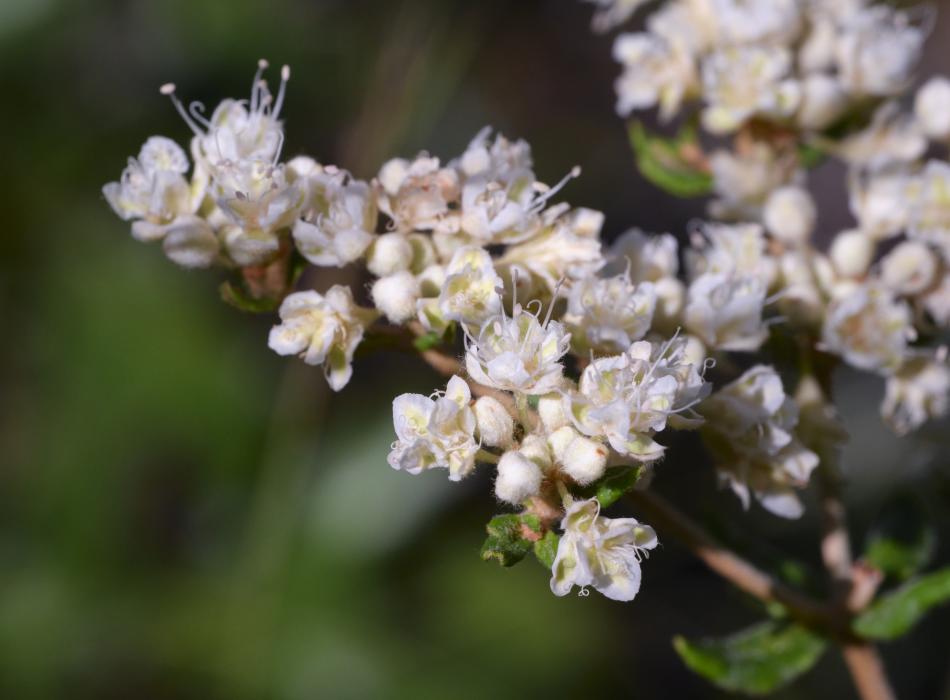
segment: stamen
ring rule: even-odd
[[[205,127],[209,132],[211,129],[211,123],[204,115],[206,109],[204,104],[199,101],[194,101],[190,103],[188,110],[193,119]]]
[[[580,166],[574,166],[568,174],[566,175],[555,185],[542,192],[534,201],[529,211],[539,211],[549,199],[559,192],[570,181],[580,176],[581,172]]]
[[[160,93],[170,98],[173,104],[187,125],[193,132],[197,136],[203,136],[204,132],[197,123],[193,120],[176,94],[176,87],[174,83],[166,83],[160,87]]]
[[[263,72],[269,65],[268,60],[261,58],[258,62],[258,67],[252,81],[250,111],[257,111],[259,100],[259,89]]]
[[[281,81],[275,103],[272,112],[272,117],[276,119],[280,112],[283,103],[286,90],[286,85],[290,78],[290,68],[287,64],[281,67]]]

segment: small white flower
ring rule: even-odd
[[[923,155],[927,147],[927,141],[915,119],[910,115],[902,113],[898,104],[894,102],[886,102],[876,110],[869,125],[865,129],[850,135],[836,145],[828,144],[829,149],[850,165],[875,170],[880,170],[894,165],[905,164],[915,161]]]
[[[584,0],[588,2],[597,5],[599,9],[594,14],[592,20],[592,30],[599,33],[607,32],[624,23],[633,16],[637,9],[650,0]]]
[[[168,258],[180,266],[187,268],[207,268],[217,260],[220,249],[220,244],[211,227],[204,219],[196,216],[186,216],[178,218],[166,227],[166,232],[162,242],[164,251]]]
[[[950,392],[950,370],[945,361],[922,358],[913,358],[908,361],[892,376],[887,379],[885,397],[881,406],[881,414],[887,424],[898,434],[902,435],[918,428],[929,420],[947,415]]]
[[[684,101],[698,90],[698,78],[694,60],[683,44],[651,33],[619,34],[613,48],[613,56],[623,67],[623,72],[615,84],[617,98],[616,112],[623,117],[628,116],[633,110],[648,109],[658,105],[661,120],[667,120],[675,115]]]
[[[388,457],[388,462],[394,469],[402,470],[414,475],[431,468],[448,468],[450,480],[457,481],[468,475],[474,468],[478,445],[474,438],[476,423],[475,415],[470,406],[471,394],[467,383],[458,376],[453,376],[448,382],[445,393],[432,398],[417,394],[402,394],[393,401],[393,419],[397,438]]]
[[[909,191],[910,209],[908,233],[911,238],[930,243],[938,248],[946,259],[950,260],[950,164],[944,161],[932,160],[927,163],[922,172],[913,182]]]
[[[274,231],[259,229],[246,229],[233,224],[228,224],[219,229],[224,249],[232,262],[241,267],[255,266],[267,263],[277,254],[280,248],[280,238]]]
[[[460,194],[458,173],[453,169],[440,167],[440,160],[421,154],[411,161],[400,158],[391,160],[383,165],[374,183],[377,190],[379,209],[392,219],[393,225],[397,231],[408,232],[415,230],[433,230],[441,227],[458,228],[450,209],[450,203],[458,201]]]
[[[501,500],[514,505],[522,503],[526,499],[539,493],[543,476],[541,470],[536,463],[518,451],[510,451],[502,455],[497,466],[497,477],[495,483],[495,494]]]
[[[691,277],[709,274],[757,277],[767,289],[774,279],[776,271],[773,259],[766,255],[766,241],[763,229],[759,224],[731,224],[705,223],[691,235],[692,248],[686,254]]]
[[[935,141],[950,141],[950,80],[943,76],[935,76],[926,82],[916,93],[914,105],[914,113],[924,133],[931,139]]]
[[[563,532],[552,569],[551,589],[556,596],[565,596],[575,585],[582,587],[591,586],[607,597],[619,601],[631,601],[639,591],[641,580],[640,560],[647,555],[647,551],[656,547],[657,539],[654,530],[632,518],[611,519],[601,516],[599,502],[595,499],[573,502],[567,509],[561,524]]]
[[[823,73],[813,73],[804,77],[801,83],[802,89],[801,103],[796,116],[796,121],[802,128],[810,130],[822,130],[831,126],[842,116],[849,106],[849,99],[847,93],[837,78]]]
[[[589,277],[574,284],[569,292],[567,311],[563,318],[564,324],[571,333],[572,343],[578,354],[584,355],[590,350],[608,354],[625,352],[633,342],[644,337],[650,328],[656,303],[656,297],[652,283],[646,282],[634,286],[627,273],[608,278]]]
[[[906,304],[895,299],[891,292],[881,286],[873,284],[863,284],[834,301],[829,306],[822,333],[822,340],[829,350],[841,356],[854,367],[887,375],[892,373],[900,367],[906,354],[908,340],[914,336],[910,311]]]
[[[501,312],[502,306],[500,292],[503,287],[502,281],[496,272],[491,257],[484,249],[475,247],[460,248],[455,254],[446,269],[446,276],[439,295],[438,304],[442,317],[447,320],[456,320],[476,328],[480,327],[487,319],[495,316]]]
[[[852,173],[848,180],[850,208],[858,222],[858,226],[861,231],[874,240],[882,240],[896,235],[905,229],[909,221],[910,211],[909,199],[911,192],[911,180],[902,170],[884,171],[885,172]]]
[[[310,220],[299,219],[293,225],[293,237],[299,251],[313,265],[342,267],[358,259],[373,241],[377,218],[375,198],[368,184],[360,181],[352,180],[346,175],[323,190],[320,197],[314,199]]]
[[[654,282],[677,274],[679,264],[677,255],[678,247],[676,238],[669,233],[649,235],[637,228],[631,228],[624,233],[611,244],[609,256],[611,262],[605,270],[611,274],[615,274],[629,268],[631,279],[636,282]]]
[[[473,380],[488,387],[527,394],[546,394],[561,386],[563,369],[560,360],[569,350],[570,336],[560,323],[546,319],[542,321],[516,304],[511,318],[502,313],[486,319],[476,337],[466,335],[466,367]]]
[[[926,32],[912,24],[909,15],[882,4],[874,4],[849,17],[837,42],[836,55],[838,74],[848,90],[858,95],[890,96],[900,92],[910,79],[919,59]]]
[[[896,246],[881,262],[881,279],[884,284],[898,294],[907,295],[921,294],[936,282],[940,264],[937,256],[928,246],[918,241],[904,241]]]
[[[745,372],[740,378],[725,387],[705,401],[700,409],[707,419],[703,430],[706,441],[716,460],[721,477],[733,490],[747,509],[751,492],[766,509],[777,515],[788,518],[799,518],[804,508],[795,491],[806,486],[811,472],[818,464],[818,457],[804,446],[794,433],[798,420],[798,406],[785,394],[780,378],[772,367],[758,365]]]
[[[237,225],[249,231],[257,230],[267,232],[272,232],[292,224],[304,202],[304,194],[302,190],[287,180],[285,168],[266,161],[244,159],[240,161],[226,161],[217,163],[212,172],[212,194],[221,210]]]
[[[766,292],[765,286],[759,278],[751,276],[729,276],[718,274],[704,274],[694,280],[688,290],[688,298],[684,319],[687,330],[698,337],[709,347],[714,349],[740,351],[755,351],[768,335],[762,316]]]
[[[484,127],[473,139],[460,157],[449,164],[460,172],[465,179],[480,178],[490,181],[509,183],[525,180],[535,182],[530,145],[522,139],[512,142],[499,133],[495,135],[495,139],[489,143],[489,137],[492,132],[491,127]]]
[[[770,234],[775,238],[791,246],[799,247],[805,245],[809,240],[815,227],[817,212],[814,200],[807,190],[800,187],[789,186],[777,189],[768,198],[763,213],[763,221]]]
[[[622,355],[593,360],[582,372],[577,391],[565,395],[565,409],[580,432],[591,437],[604,437],[617,452],[645,462],[655,460],[662,455],[664,448],[653,440],[653,435],[666,427],[668,420],[676,414],[687,411],[708,391],[693,365],[682,360],[685,341],[677,340],[656,348],[646,341],[636,342]]]
[[[802,28],[802,19],[801,4],[796,0],[710,0],[711,10],[716,18],[721,40],[729,44],[750,44],[787,45],[796,39]]]
[[[324,296],[314,291],[297,292],[288,296],[281,305],[279,312],[282,323],[272,328],[269,338],[269,347],[281,355],[299,355],[308,365],[323,365],[328,382],[334,391],[339,391],[347,384],[352,374],[352,357],[363,336],[364,330],[376,317],[376,311],[359,307],[354,303],[350,289],[336,284]]]
[[[512,443],[514,431],[514,421],[508,409],[497,399],[490,396],[482,396],[475,402],[474,407],[479,437],[482,443],[488,446],[506,448]]]
[[[716,219],[746,221],[759,219],[763,207],[772,191],[784,185],[796,184],[803,179],[796,160],[779,153],[765,141],[755,141],[735,153],[721,149],[713,152],[709,159],[717,198],[709,204],[709,212]]]
[[[408,236],[403,233],[391,232],[376,237],[367,253],[367,268],[372,274],[381,277],[410,269],[414,254],[413,247]]]
[[[873,259],[875,248],[875,242],[861,230],[853,229],[839,233],[833,240],[828,255],[838,274],[847,278],[858,278],[863,276],[867,271]]]
[[[420,292],[419,283],[413,274],[405,270],[376,280],[371,287],[371,297],[376,308],[384,314],[388,320],[396,324],[404,323],[414,316],[417,310],[417,302]]]
[[[800,84],[787,77],[791,66],[791,56],[786,49],[775,47],[742,46],[722,48],[709,56],[703,61],[702,72],[704,96],[708,104],[702,115],[704,127],[711,132],[720,134],[733,132],[752,116],[786,117],[792,114],[798,106],[801,95]]]

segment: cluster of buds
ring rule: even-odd
[[[932,82],[918,94],[916,118],[883,103],[866,125],[833,142],[823,129],[861,105],[896,94],[908,80],[925,32],[912,14],[862,3],[708,0],[671,0],[649,19],[647,33],[620,36],[615,49],[626,69],[618,84],[620,112],[655,106],[668,118],[697,100],[701,125],[714,134],[737,132],[736,151],[699,155],[718,191],[708,221],[692,225],[682,251],[676,236],[631,229],[605,248],[600,239],[603,214],[553,201],[580,169],[575,168],[553,187],[537,180],[529,145],[483,129],[458,156],[445,162],[427,153],[387,161],[369,181],[302,155],[282,163],[283,125],[278,119],[290,71],[284,67],[276,96],[268,89],[261,60],[249,100],[226,100],[207,118],[200,102],[184,107],[171,84],[162,87],[193,133],[190,154],[168,138],[152,137],[104,195],[140,241],[161,241],[168,258],[185,267],[222,267],[237,273],[250,302],[273,302],[281,318],[269,335],[271,349],[322,367],[332,390],[341,391],[352,377],[354,353],[366,337],[406,338],[453,370],[443,392],[401,395],[392,403],[395,434],[388,464],[412,475],[443,468],[455,482],[479,468],[495,470],[494,493],[518,526],[495,527],[494,541],[530,545],[551,570],[551,590],[558,595],[590,586],[612,599],[631,600],[640,588],[640,560],[658,543],[654,529],[631,518],[610,518],[600,513],[622,488],[648,488],[648,476],[666,454],[669,431],[700,429],[725,485],[749,508],[752,498],[778,517],[797,518],[804,510],[798,494],[840,430],[822,392],[810,392],[807,406],[787,393],[776,369],[764,362],[743,373],[720,369],[726,384],[715,393],[706,371],[729,353],[759,353],[769,338],[795,336],[807,358],[835,354],[851,365],[887,376],[884,416],[902,432],[945,410],[950,377],[944,354],[923,343],[950,320],[950,166],[943,162],[920,163],[928,138],[947,141],[950,127],[929,114],[950,101],[950,83]],[[796,150],[801,135],[849,162],[858,227],[836,237],[828,253],[810,245],[817,217]],[[362,265],[373,281],[366,286],[294,291],[298,271],[308,264],[317,268]],[[641,2],[598,0],[597,27],[607,29],[630,17]],[[873,246],[899,234],[907,238],[876,262]]]

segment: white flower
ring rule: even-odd
[[[950,369],[944,360],[933,360],[925,358],[913,358],[907,362],[892,376],[887,378],[885,398],[881,406],[882,417],[895,432],[902,435],[918,428],[928,420],[945,416],[948,409],[948,395],[950,395]]]
[[[384,314],[388,320],[396,324],[404,323],[414,316],[417,310],[417,301],[420,294],[419,282],[411,272],[404,270],[376,280],[371,287],[371,297],[376,308]]]
[[[770,234],[775,238],[791,246],[804,246],[809,240],[815,227],[817,212],[814,200],[808,191],[802,187],[787,186],[775,190],[768,198],[763,213],[763,221]]]
[[[799,104],[801,89],[797,82],[787,77],[791,64],[791,57],[787,50],[775,47],[766,48],[750,46],[722,48],[709,56],[703,61],[702,72],[704,96],[708,104],[702,115],[704,127],[712,133],[722,134],[733,132],[749,118],[760,114],[773,117],[786,117],[793,113]]]
[[[910,214],[909,198],[911,180],[900,170],[883,172],[853,173],[848,180],[850,208],[858,222],[860,230],[875,241],[892,237],[904,230],[908,223]]]
[[[457,481],[468,475],[474,468],[478,445],[474,438],[476,422],[474,413],[470,406],[471,394],[467,383],[458,376],[453,376],[448,382],[445,393],[432,398],[417,394],[402,394],[393,401],[393,419],[397,438],[388,457],[388,462],[394,469],[402,470],[414,475],[428,469],[439,467],[449,469],[449,480]]]
[[[493,447],[507,448],[513,440],[514,424],[512,416],[506,407],[496,398],[489,396],[482,396],[475,402],[474,407],[479,437],[483,444]]]
[[[487,387],[527,394],[544,394],[558,388],[562,381],[563,368],[560,361],[569,349],[570,336],[560,323],[546,319],[542,323],[536,316],[516,305],[512,316],[508,317],[503,313],[485,319],[476,338],[466,334],[466,367],[473,380]]]
[[[650,0],[584,0],[590,3],[595,4],[600,8],[594,14],[592,20],[592,30],[599,33],[607,32],[622,24],[632,17],[638,8],[647,3]]]
[[[882,4],[877,4],[863,9],[849,18],[837,42],[836,57],[839,77],[850,92],[860,95],[889,96],[900,92],[911,78],[919,58],[926,32],[912,24],[909,15]]]
[[[927,141],[913,117],[901,112],[898,103],[888,101],[876,110],[869,125],[865,129],[850,135],[836,145],[828,144],[829,149],[852,166],[878,170],[897,164],[909,163],[916,160],[923,155],[927,147]]]
[[[931,139],[935,141],[950,141],[950,80],[943,76],[935,76],[928,80],[916,93],[914,104],[914,113],[924,133]]]
[[[551,433],[548,437],[548,442],[556,461],[564,473],[580,485],[587,485],[599,479],[605,472],[609,451],[602,442],[590,439],[579,434],[574,427],[566,425]]]
[[[491,127],[484,127],[473,139],[459,158],[451,162],[449,166],[457,169],[465,179],[479,178],[508,184],[520,181],[535,182],[530,145],[522,139],[512,142],[499,133],[495,135],[495,139],[489,145],[489,137],[492,131]]]
[[[298,355],[307,363],[313,365],[323,364],[328,382],[334,391],[339,391],[346,385],[352,374],[351,364],[354,351],[362,339],[365,328],[374,320],[377,312],[355,305],[350,288],[335,285],[324,295],[311,291],[293,293],[284,300],[279,310],[282,323],[272,328],[269,338],[269,347],[281,355]]]
[[[312,214],[312,221],[300,219],[295,222],[293,228],[293,237],[299,251],[313,265],[342,267],[358,259],[373,241],[373,233],[376,227],[377,215],[374,195],[367,183],[349,179],[348,174],[344,180],[338,180],[324,189],[319,198],[315,198]]]
[[[715,457],[721,478],[729,485],[747,509],[751,492],[767,510],[782,517],[799,518],[804,508],[794,490],[806,487],[811,472],[818,464],[818,456],[806,448],[795,435],[794,430],[798,422],[798,406],[785,394],[780,378],[772,367],[758,365],[745,372],[741,377],[707,399],[700,408],[707,420],[703,430],[706,441]]]
[[[211,227],[204,219],[196,216],[184,216],[178,218],[166,227],[166,231],[162,243],[164,251],[168,258],[180,266],[187,268],[207,268],[217,260],[220,247],[219,241]]]
[[[374,183],[377,189],[379,209],[391,218],[396,231],[433,230],[442,227],[457,228],[457,222],[450,211],[450,203],[457,202],[460,194],[458,173],[453,169],[440,167],[440,160],[422,153],[411,161],[400,158],[391,160],[383,165]]]
[[[718,24],[715,19],[713,8],[709,0],[677,0],[673,2],[665,2],[645,20],[647,27],[651,33],[663,38],[672,44],[678,45],[694,56],[698,56],[709,51],[718,39]]]
[[[615,84],[617,98],[616,112],[623,117],[627,116],[633,111],[658,106],[661,120],[667,120],[676,114],[683,101],[698,90],[698,80],[694,59],[682,44],[651,33],[619,34],[613,48],[613,56],[623,67],[623,72]]]
[[[913,181],[908,196],[910,200],[910,210],[908,234],[911,238],[930,243],[938,247],[946,259],[950,260],[950,162],[931,160],[926,165],[922,173]]]
[[[707,274],[751,276],[760,279],[766,288],[770,285],[777,273],[773,259],[766,255],[766,241],[762,227],[758,224],[737,224],[733,225],[712,223],[704,223],[691,237],[692,248],[688,251],[686,256],[692,278]]]
[[[520,452],[516,451],[510,451],[501,456],[497,466],[497,477],[495,483],[495,494],[501,500],[514,505],[522,503],[526,499],[539,493],[543,476],[541,470],[536,463]]]
[[[701,339],[708,347],[722,350],[755,351],[769,334],[763,323],[762,315],[766,291],[765,286],[759,278],[751,276],[729,276],[718,274],[704,274],[694,280],[689,287],[684,319],[687,330]]]
[[[224,249],[231,261],[241,267],[255,266],[267,263],[278,253],[280,246],[280,238],[274,231],[260,229],[246,229],[234,224],[227,224],[221,228],[219,234],[222,240]]]
[[[372,274],[381,277],[410,269],[414,255],[413,246],[408,236],[403,233],[395,232],[389,232],[376,237],[367,253],[367,268]]]
[[[212,193],[219,207],[236,225],[250,231],[272,232],[292,224],[304,202],[304,194],[302,190],[288,181],[284,167],[265,161],[244,159],[240,161],[227,161],[218,163],[213,170]]]
[[[848,95],[838,79],[832,76],[821,73],[813,73],[804,77],[801,83],[802,89],[801,103],[796,116],[796,121],[802,128],[812,130],[823,130],[833,125],[843,114],[847,110],[849,103]]]
[[[924,292],[936,282],[939,269],[939,260],[933,251],[926,245],[918,241],[904,241],[896,246],[881,262],[881,281],[896,293],[904,295],[914,295]]]
[[[713,152],[709,159],[713,176],[714,188],[718,198],[710,203],[709,210],[713,218],[733,220],[755,220],[759,218],[763,207],[772,191],[784,185],[796,183],[803,179],[796,160],[780,154],[765,141],[754,141],[735,153],[721,149]]]
[[[840,233],[833,239],[828,255],[838,274],[843,277],[852,278],[862,277],[867,271],[873,259],[875,248],[875,242],[861,230],[851,229]]]
[[[711,10],[716,19],[721,39],[724,43],[737,44],[763,44],[788,45],[799,35],[802,25],[802,14],[798,0],[710,0]]]
[[[442,317],[447,320],[456,320],[475,327],[480,327],[485,320],[501,313],[502,303],[499,292],[503,287],[502,280],[495,271],[491,257],[484,249],[473,247],[460,248],[455,254],[446,269],[446,277],[439,296],[438,304]]]
[[[640,559],[648,555],[646,551],[656,547],[657,539],[654,530],[632,518],[611,519],[601,516],[599,502],[595,499],[573,502],[568,508],[561,523],[563,532],[552,569],[551,590],[555,595],[564,596],[576,585],[582,587],[591,586],[607,597],[619,601],[631,601],[639,591],[641,579]]]
[[[611,273],[617,273],[625,269],[629,269],[631,280],[638,282],[648,281],[653,282],[676,275],[679,263],[677,255],[678,245],[675,237],[668,233],[652,235],[648,235],[638,228],[631,228],[624,233],[611,244],[609,256],[611,262],[605,270]]]
[[[568,296],[568,306],[563,322],[571,333],[572,344],[578,353],[583,355],[589,350],[607,353],[623,353],[633,342],[642,338],[650,328],[656,301],[656,297],[652,283],[646,282],[634,286],[627,273],[606,279],[591,277],[580,280],[572,286]]]
[[[605,437],[615,451],[642,461],[651,461],[660,457],[665,449],[653,440],[653,435],[665,428],[669,419],[678,413],[688,411],[707,390],[693,365],[683,361],[684,340],[672,341],[657,348],[645,341],[635,342],[625,354],[593,360],[581,374],[577,391],[565,395],[565,409],[580,432],[591,437]]]
[[[167,227],[176,217],[193,214],[200,202],[204,192],[203,188],[193,191],[184,176],[189,166],[186,154],[176,143],[164,137],[152,136],[142,146],[137,159],[130,157],[128,165],[123,171],[119,182],[111,182],[103,187],[103,194],[114,211],[125,221],[133,220],[132,234],[138,239],[145,241],[161,239],[166,233]]]
[[[828,309],[822,333],[822,340],[829,350],[843,357],[848,363],[857,368],[887,374],[893,373],[903,362],[907,348],[907,340],[913,337],[910,311],[906,304],[895,299],[890,291],[880,285],[865,284],[859,286],[840,298],[833,300]]]

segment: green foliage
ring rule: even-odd
[[[854,621],[854,630],[863,637],[882,640],[893,640],[905,634],[932,608],[950,600],[950,567],[939,571],[917,578],[882,596]]]
[[[554,563],[560,538],[557,534],[552,531],[548,531],[543,538],[534,543],[533,549],[536,557],[541,564],[547,569],[551,569]]]
[[[774,621],[767,621],[723,639],[706,639],[694,642],[679,636],[674,639],[674,648],[689,668],[724,690],[757,695],[769,693],[787,684],[811,668],[818,661],[826,646],[826,641],[798,625]]]
[[[540,531],[540,523],[535,515],[504,514],[493,517],[486,526],[488,536],[482,546],[481,551],[481,558],[486,561],[496,560],[501,566],[508,567],[512,566],[520,561],[532,550],[533,542],[524,537],[524,526],[536,532]]]
[[[684,126],[674,138],[666,138],[649,133],[640,121],[632,120],[628,127],[628,137],[633,149],[638,168],[645,178],[668,193],[684,198],[702,196],[711,192],[713,187],[713,179],[710,173],[700,169],[685,156],[691,150],[697,151],[698,145],[696,128],[691,125]]]
[[[432,331],[413,339],[413,346],[420,351],[425,351],[436,347],[442,343],[442,335],[436,332]]]
[[[909,497],[899,497],[888,503],[867,538],[864,557],[870,564],[884,573],[900,580],[906,580],[924,568],[932,558],[936,544],[936,536],[933,528],[927,519],[922,506],[916,499]]]
[[[600,502],[602,509],[610,506],[636,485],[642,474],[642,466],[633,466],[611,470],[603,477],[581,491],[586,498],[595,498]]]

